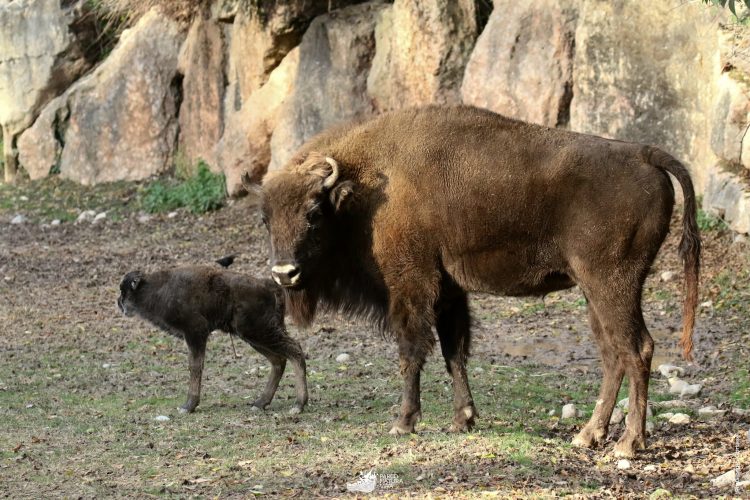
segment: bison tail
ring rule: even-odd
[[[683,232],[679,247],[679,254],[684,264],[684,272],[685,276],[684,289],[685,295],[683,309],[683,330],[680,342],[683,352],[683,356],[687,361],[692,361],[693,339],[692,340],[698,297],[698,283],[700,263],[701,243],[697,222],[697,207],[693,184],[687,169],[677,160],[667,153],[659,149],[651,147],[644,147],[644,153],[648,163],[664,170],[676,178],[682,188],[684,200]]]

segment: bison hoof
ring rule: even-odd
[[[602,429],[594,429],[586,425],[572,441],[572,445],[575,447],[586,448],[593,448],[603,443],[606,437],[606,431]]]
[[[197,406],[197,404],[189,403],[187,403],[178,408],[179,413],[185,414],[194,412]]]
[[[475,424],[475,419],[478,415],[476,410],[472,404],[464,407],[456,412],[453,422],[449,428],[449,432],[468,432],[472,430]]]
[[[645,449],[645,438],[641,437],[642,438],[635,437],[626,431],[616,444],[613,453],[616,458],[634,458],[637,449]]]
[[[395,423],[389,431],[389,435],[403,435],[410,434],[414,433],[415,429],[414,430],[414,425],[403,425],[399,423]]]

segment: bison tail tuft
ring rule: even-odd
[[[677,160],[667,153],[657,148],[646,146],[643,152],[648,163],[664,170],[675,177],[682,188],[684,200],[683,232],[679,247],[679,253],[684,265],[684,279],[683,330],[680,342],[683,351],[683,357],[689,361],[693,361],[693,335],[698,298],[698,289],[701,246],[701,241],[697,223],[697,204],[692,181],[686,168]]]

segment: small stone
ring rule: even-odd
[[[575,418],[577,415],[576,407],[574,404],[570,403],[563,406],[561,412],[561,419],[566,419]]]
[[[555,409],[550,409],[548,412],[548,416],[554,416],[555,414]]]
[[[147,214],[142,214],[138,216],[137,221],[142,224],[148,223],[151,220],[151,216]]]
[[[619,459],[616,466],[618,470],[626,470],[631,468],[631,464],[629,460],[625,459]]]
[[[647,434],[649,435],[653,434],[654,429],[655,427],[653,422],[649,421],[647,421],[645,425],[645,429]]]
[[[155,422],[156,421],[163,422],[171,420],[169,419],[171,418],[165,415],[161,415],[154,417]]]
[[[111,367],[111,364],[109,363],[103,363],[102,366],[103,369],[107,369]]]
[[[668,282],[672,281],[675,277],[676,273],[672,271],[665,271],[661,273],[660,277],[663,282]]]
[[[61,224],[61,220],[59,219],[55,219],[51,221],[51,226],[59,226]]]
[[[19,200],[22,201],[29,201],[29,198],[27,196],[23,195],[19,197]]]
[[[176,217],[178,214],[177,210],[172,212],[168,213],[167,217],[171,219]]]
[[[625,416],[625,415],[622,409],[618,407],[616,407],[613,411],[610,420],[610,424],[616,425],[620,423],[624,420]]]
[[[629,402],[629,398],[624,398],[617,403],[617,406],[621,407],[622,409],[627,410],[628,408]]]
[[[745,416],[750,415],[750,409],[733,408],[732,411],[733,414],[736,414],[741,416]]]
[[[712,301],[708,300],[710,301],[706,301],[699,304],[699,308],[702,309],[710,309],[714,306],[713,305]]]
[[[736,481],[736,477],[735,470],[733,469],[715,478],[710,481],[714,487],[721,488],[734,485]]]
[[[653,472],[657,470],[657,469],[656,465],[652,464],[649,464],[645,466],[643,470],[647,472]]]
[[[95,224],[106,218],[107,215],[106,212],[103,212],[96,214],[92,221],[92,224]]]
[[[95,211],[91,210],[86,210],[82,212],[81,212],[77,218],[75,223],[79,223],[92,220],[97,215]]]
[[[341,363],[345,363],[349,361],[350,359],[350,355],[346,353],[341,353],[335,358],[336,362]]]
[[[743,245],[747,243],[748,239],[747,235],[740,233],[736,233],[733,238],[733,242],[734,244]]]
[[[667,420],[671,419],[675,414],[670,412],[665,412],[660,414],[659,414],[657,418]]]
[[[709,406],[703,407],[698,410],[698,415],[713,416],[723,416],[726,412],[726,410],[718,410],[715,406],[711,405]]]
[[[30,403],[25,406],[27,407],[25,408],[30,409],[34,407],[34,404]]]
[[[681,425],[690,423],[690,416],[686,414],[682,413],[676,413],[669,419],[669,423]]]
[[[657,369],[663,377],[667,378],[674,377],[678,377],[684,374],[684,369],[675,365],[669,364],[661,364]]]
[[[484,372],[484,369],[482,367],[478,366],[473,369],[474,372],[480,374]]]
[[[10,223],[14,225],[19,225],[25,223],[27,220],[25,216],[21,214],[17,214],[16,216],[11,219]]]

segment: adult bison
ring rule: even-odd
[[[686,358],[691,356],[700,249],[694,191],[688,172],[675,158],[654,147],[622,142],[524,123],[473,107],[427,107],[394,112],[361,124],[332,129],[307,142],[284,169],[266,174],[261,192],[263,218],[270,232],[272,277],[285,288],[288,308],[297,323],[309,324],[319,305],[376,319],[397,338],[404,387],[400,414],[390,433],[412,433],[420,415],[420,371],[435,342],[432,327],[436,328],[445,362],[453,380],[454,406],[453,430],[470,430],[477,414],[465,371],[470,343],[470,318],[466,292],[480,291],[513,296],[540,295],[578,285],[587,299],[591,326],[603,360],[604,380],[592,418],[572,442],[589,447],[604,441],[610,417],[624,374],[630,379],[629,416],[626,430],[615,447],[616,456],[630,456],[645,445],[645,423],[648,385],[653,343],[642,317],[641,296],[645,277],[668,231],[675,197],[668,172],[683,186],[685,210],[680,251],[685,268],[684,328],[681,341]]]

